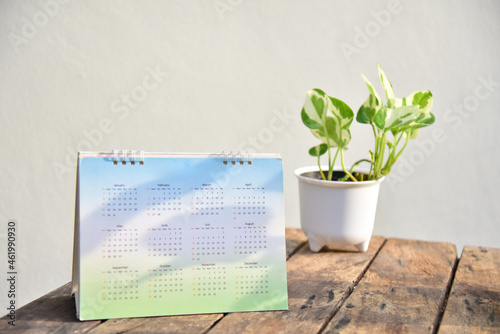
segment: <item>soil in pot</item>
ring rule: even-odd
[[[331,182],[332,181],[337,181],[341,180],[347,182],[355,182],[350,179],[351,178],[346,178],[346,174],[342,171],[333,171],[332,178]],[[318,171],[314,171],[310,172],[306,172],[300,175],[302,175],[302,176],[314,179],[323,180],[323,179],[320,172]],[[367,180],[368,176],[367,174],[355,172],[354,171],[353,175],[356,179],[361,181],[366,180]],[[324,175],[327,176],[328,172],[329,171],[323,171]]]

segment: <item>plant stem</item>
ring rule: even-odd
[[[394,146],[390,149],[389,153],[388,158],[385,164],[382,169],[382,174],[386,175],[389,173],[394,162],[395,149]]]
[[[401,149],[396,155],[394,159],[393,163],[395,163],[406,147],[410,139],[410,137],[409,132],[405,132],[405,143],[403,147]]]
[[[385,147],[387,144],[387,138],[386,140],[387,135],[387,131],[384,131],[381,140],[379,144],[380,147],[378,155],[375,160],[376,164],[375,168],[374,179],[376,180],[380,178],[380,174],[382,173],[382,169],[383,161],[385,153]]]
[[[331,148],[329,144],[329,140],[327,136],[328,153],[328,167],[329,165],[328,174],[328,180],[330,180],[331,181],[333,173],[332,161],[331,160]]]
[[[378,130],[375,137],[375,150],[373,158],[373,173],[372,177],[373,179],[377,179],[376,175],[377,171],[377,167],[379,159],[380,150],[381,144],[381,130]]]
[[[327,109],[328,102],[326,98],[322,99],[324,100],[326,110],[323,110],[322,116],[322,120],[323,128],[325,134],[327,147],[328,147],[328,163],[329,167],[328,176],[328,180],[332,180],[333,170],[331,158],[331,148],[329,134],[327,126],[327,115],[328,107]],[[321,166],[320,169],[321,171]]]
[[[319,171],[321,175],[323,180],[326,180],[326,178],[321,168],[320,157],[318,154],[318,165]]]
[[[375,147],[374,152],[372,157],[370,157],[374,160],[371,163],[369,172],[368,177],[369,178],[371,178],[373,171],[374,167],[377,148],[377,133],[375,125],[373,121],[371,121],[370,124],[371,124],[375,140],[375,144],[374,142]]]
[[[339,148],[337,148],[337,150],[333,159],[332,161],[329,155],[329,165],[328,176],[328,180],[330,180],[331,181],[333,177],[333,170],[335,163],[336,160],[339,152]],[[330,154],[330,151],[329,152]]]
[[[382,174],[387,175],[389,174],[392,168],[392,167],[402,152],[408,143],[407,139],[403,147],[400,151],[401,152],[397,153],[397,149],[405,132],[402,132],[398,134],[400,135],[394,135],[394,142],[390,151],[390,153],[385,165],[382,170]],[[408,140],[408,138],[410,137],[406,136]]]
[[[402,136],[403,138],[404,132],[402,132],[397,139],[397,141],[395,141],[395,145],[393,146],[397,147],[398,144],[399,146],[399,141],[400,143]]]
[[[356,166],[360,164],[362,162],[367,162],[371,164],[372,162],[370,160],[366,159],[360,159],[351,166],[350,173],[352,174]]]
[[[349,177],[351,180],[356,182],[358,181],[345,167],[344,161],[344,157],[343,150],[339,150],[341,151],[341,162],[344,173],[346,173]]]
[[[337,148],[337,150],[333,159],[332,163],[330,167],[333,173],[333,169],[337,158],[339,153],[340,148]]]
[[[387,160],[386,160],[385,164],[382,169],[382,173],[383,175],[387,175],[389,173],[394,162],[394,157],[396,153],[397,146],[401,138],[401,137],[396,139],[395,135],[394,138],[394,142],[390,148]],[[389,141],[386,142],[389,143]]]

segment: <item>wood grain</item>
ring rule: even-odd
[[[425,242],[399,239],[389,239],[354,291],[326,328],[324,333],[431,333],[436,325],[444,300],[457,256],[455,246],[448,243]]]
[[[463,251],[455,277],[450,295],[440,328],[439,333],[500,333],[500,249],[487,248],[466,246]]]
[[[74,298],[70,296],[71,292],[71,282],[70,282],[30,303],[17,310],[15,326],[8,325],[9,320],[5,317],[0,319],[0,333],[31,333],[35,334],[44,333],[85,333],[102,322],[100,321],[93,321],[81,322],[77,320]]]
[[[90,331],[89,334],[118,333],[134,334],[145,333],[206,333],[213,325],[213,324],[224,316],[223,314],[203,314],[199,315],[171,316],[160,317],[111,319],[104,322]]]
[[[301,229],[293,228],[287,228],[285,229],[286,241],[286,252],[287,258],[291,255],[301,247],[307,242],[307,238],[306,236]]]
[[[457,268],[456,249],[452,244],[398,239],[391,239],[386,242],[384,238],[373,236],[369,250],[365,253],[354,252],[347,250],[324,250],[318,253],[312,253],[307,245],[305,235],[299,229],[286,229],[289,303],[289,311],[237,313],[118,319],[79,322],[76,318],[74,298],[70,296],[71,282],[17,310],[16,327],[8,325],[9,319],[5,316],[0,319],[0,332],[11,333],[157,333],[356,333],[413,333],[431,333],[439,329],[439,333],[500,333],[500,249],[466,246]],[[438,323],[444,304],[446,308],[441,324]],[[451,285],[451,295],[446,295]],[[458,271],[453,275],[454,267]]]
[[[361,277],[384,242],[385,238],[373,237],[368,251],[364,253],[326,250],[318,253],[312,253],[308,247],[303,247],[287,261],[289,304],[289,311],[237,313],[229,314],[218,323],[209,333],[273,333],[317,333],[323,328],[352,290],[355,284]]]
[[[8,325],[9,319],[5,316],[0,319],[0,333],[31,333],[35,334],[50,333],[90,333],[94,334],[105,333],[169,333],[204,333],[225,315],[223,314],[215,314],[193,315],[161,317],[117,319],[112,319],[105,321],[79,321],[76,317],[75,301],[71,295],[71,282],[17,310],[15,326]],[[300,229],[286,228],[286,247],[287,257],[291,255],[306,242],[307,238]]]

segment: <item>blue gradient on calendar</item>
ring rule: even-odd
[[[79,160],[80,278],[80,299],[83,304],[97,296],[106,307],[95,310],[80,310],[80,319],[98,319],[123,317],[287,309],[282,163],[280,158],[254,158],[251,164],[224,164],[222,158],[170,158],[146,157],[143,164],[113,164],[110,158],[84,157]]]

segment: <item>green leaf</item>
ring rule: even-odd
[[[401,98],[396,98],[396,107],[404,105],[414,105],[419,107],[420,111],[425,112],[430,111],[433,105],[433,97],[431,91],[417,91],[404,98],[400,99]]]
[[[415,118],[413,121],[398,128],[394,128],[393,131],[401,132],[409,130],[414,131],[421,128],[431,125],[435,122],[435,118],[434,114],[428,111],[423,111],[429,109],[425,106],[424,109],[419,109]],[[418,132],[415,134],[410,136],[410,140],[411,139],[417,136]],[[415,106],[418,107],[418,105]]]
[[[374,122],[378,128],[385,131],[397,128],[399,128],[412,123],[418,116],[418,110],[419,110],[417,106],[402,106],[394,109],[386,107],[382,108],[374,117]]]
[[[336,121],[330,124],[334,126],[332,133],[332,137],[338,147],[345,148],[350,141],[351,137],[350,133],[349,128],[354,118],[354,114],[351,108],[347,104],[340,100],[330,96],[328,96],[329,100],[329,109],[333,115],[333,119]]]
[[[329,109],[332,113],[339,121],[341,128],[348,128],[352,122],[354,117],[354,114],[351,108],[347,104],[340,100],[330,96],[328,96],[329,100]]]
[[[423,112],[429,112],[431,109],[433,105],[433,97],[431,92],[429,91],[418,91],[409,95],[406,99],[407,103],[410,105],[414,105],[419,106],[420,111]]]
[[[344,128],[339,130],[339,135],[336,139],[336,146],[345,150],[351,139],[351,134],[349,129]]]
[[[331,116],[326,116],[322,128],[318,129],[311,129],[311,132],[319,139],[324,143],[332,147],[337,146],[339,136],[338,134],[340,130],[339,124],[337,119]]]
[[[319,129],[323,127],[323,116],[327,113],[328,105],[328,100],[325,93],[318,89],[314,89],[307,92],[306,99],[303,108],[301,112],[301,117],[303,122],[308,128],[313,129]]]
[[[350,107],[342,101],[327,95],[328,106],[327,107],[327,113],[322,114],[321,126],[310,127],[312,133],[324,143],[332,147],[336,147],[345,148],[350,141],[351,137],[349,129],[354,117],[354,113]],[[313,121],[318,123],[318,120]]]
[[[368,124],[372,123],[374,117],[376,113],[382,106],[382,102],[378,94],[368,79],[362,74],[362,76],[370,92],[370,94],[365,102],[359,109],[357,113],[356,119],[359,123]]]
[[[413,122],[408,125],[408,128],[413,129],[417,129],[425,127],[430,125],[434,123],[435,122],[435,118],[434,114],[430,113],[424,113],[420,114],[418,118]]]
[[[328,145],[324,143],[321,144],[313,147],[309,150],[309,154],[316,157],[320,156],[326,153],[328,149]]]
[[[387,100],[387,107],[392,108],[396,107],[396,100],[394,92],[392,85],[379,64],[377,64],[380,79],[385,91]]]

